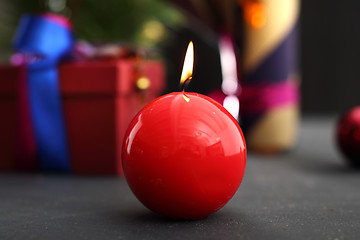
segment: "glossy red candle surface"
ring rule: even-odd
[[[360,106],[353,108],[342,116],[339,122],[337,132],[337,138],[339,147],[342,152],[347,158],[350,164],[355,167],[360,167]]]
[[[238,189],[244,174],[246,162],[246,147],[242,132],[237,122],[222,106],[206,96],[194,93],[184,93],[176,92],[161,97],[153,101],[140,111],[129,126],[124,140],[122,154],[124,173],[129,186],[138,199],[147,207],[153,211],[167,217],[178,219],[198,219],[203,218],[223,207],[232,197]]]

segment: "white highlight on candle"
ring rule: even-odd
[[[130,142],[128,143],[126,151],[127,151],[127,154],[130,154],[130,152],[134,138],[135,138],[135,136],[142,126],[142,122],[141,119],[142,115],[140,113],[140,115],[137,122],[133,128],[132,129],[127,140]]]

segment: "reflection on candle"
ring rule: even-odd
[[[127,139],[128,143],[126,144],[128,144],[126,150],[129,155],[130,151],[130,150],[132,146],[134,137],[140,129],[142,127],[141,114],[139,116],[139,120],[135,125],[129,134],[130,137]]]

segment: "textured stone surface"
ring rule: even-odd
[[[27,174],[0,174],[0,239],[158,239],[334,239],[360,239],[360,171],[356,171],[348,167],[335,147],[334,138],[335,122],[333,118],[305,118],[302,123],[299,142],[296,150],[280,156],[265,157],[249,154],[247,168],[242,185],[232,200],[221,210],[205,219],[197,221],[172,221],[159,217],[143,207],[135,198],[122,178]]]

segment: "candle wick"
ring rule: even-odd
[[[192,76],[191,76],[187,78],[184,82],[180,83],[180,89],[182,92],[186,92],[185,91],[190,82],[192,78]]]

